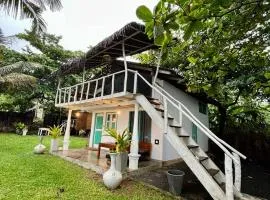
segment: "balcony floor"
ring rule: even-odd
[[[106,95],[106,96],[92,98],[90,99],[73,101],[64,103],[57,104],[54,106],[59,107],[67,108],[73,110],[81,110],[79,109],[88,110],[94,110],[107,108],[106,109],[117,107],[130,107],[134,105],[134,96],[132,93],[126,92],[121,92],[110,95]]]

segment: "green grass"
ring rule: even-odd
[[[102,182],[101,176],[91,171],[82,168],[78,166],[51,155],[46,152],[44,155],[37,155],[33,154],[33,149],[36,144],[38,144],[38,136],[20,136],[13,134],[6,134],[0,133],[0,199],[6,200],[11,199],[26,200],[65,199],[74,199],[79,200],[88,199],[104,199],[108,200],[119,199],[151,199],[155,200],[162,199],[171,199],[171,197],[165,195],[136,182],[128,180],[123,182],[118,190],[111,191],[106,189]],[[72,137],[70,147],[73,148],[80,148],[85,147],[87,140],[83,138]],[[46,137],[45,136],[44,143],[48,149],[49,148],[50,138]],[[64,188],[64,192],[59,192],[60,188]]]

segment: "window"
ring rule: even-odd
[[[203,114],[207,114],[207,104],[203,103],[204,102],[199,102],[199,112]]]
[[[192,138],[196,143],[197,141],[197,126],[196,125],[192,123]]]
[[[106,118],[106,127],[108,128],[112,128],[116,129],[117,125],[117,114],[115,113],[107,113]]]

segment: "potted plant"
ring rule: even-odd
[[[22,134],[24,137],[26,135],[28,131],[28,127],[23,123],[22,122],[18,122],[15,126],[16,130],[17,135],[18,134]]]
[[[50,152],[56,152],[58,149],[58,138],[61,134],[61,128],[60,126],[56,126],[54,125],[53,127],[49,127],[49,135],[50,135],[52,139],[51,140]]]
[[[116,169],[121,172],[125,170],[127,166],[128,156],[128,149],[130,145],[131,141],[131,134],[128,130],[128,128],[123,131],[122,133],[118,133],[116,129],[108,128],[106,128],[105,131],[107,132],[107,136],[110,136],[114,138],[116,146],[115,153],[117,153],[116,160]]]

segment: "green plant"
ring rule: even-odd
[[[56,126],[54,125],[53,127],[49,127],[50,131],[49,129],[49,135],[54,139],[58,138],[61,134],[61,130],[60,126]]]
[[[18,133],[22,133],[23,129],[26,129],[27,127],[23,122],[19,122],[15,124],[16,132]]]
[[[131,141],[131,134],[128,130],[128,128],[125,129],[122,133],[118,133],[116,129],[110,128],[106,128],[105,131],[107,132],[107,136],[110,136],[114,138],[115,139],[116,147],[116,151],[117,153],[121,152],[125,152],[130,145]]]

